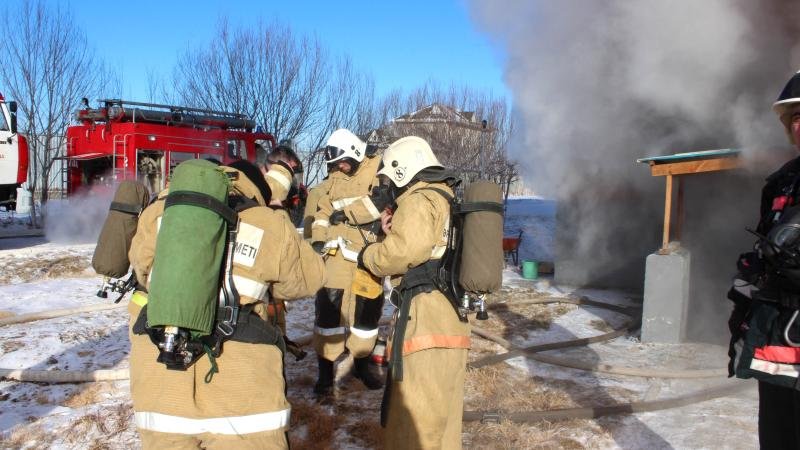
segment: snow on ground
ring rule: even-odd
[[[757,397],[753,383],[740,382],[749,388],[738,394],[673,409],[629,415],[515,425],[504,421],[498,424],[465,423],[463,438],[465,448],[757,448]],[[128,381],[59,385],[0,381],[0,448],[139,448],[133,423]],[[723,378],[691,379],[642,378],[583,371],[540,363],[522,356],[483,369],[469,370],[465,394],[465,410],[502,410],[506,412],[593,406],[671,398],[730,381]],[[0,316],[110,302],[95,296],[101,280],[89,267],[93,245],[54,244],[43,238],[0,239]],[[0,327],[0,368],[34,368],[44,370],[126,368],[128,363],[127,312],[121,309]],[[522,346],[598,335],[623,325],[628,319],[624,314],[595,307],[580,307],[558,303],[521,308],[513,302],[538,297],[586,297],[626,307],[638,307],[642,299],[623,292],[590,290],[554,285],[551,279],[525,280],[511,267],[504,272],[503,291],[490,297],[493,303],[507,303],[507,309],[490,310],[490,320],[473,324],[498,330],[515,345]],[[293,420],[290,437],[296,448],[320,448],[320,429],[327,428],[332,448],[376,448],[381,430],[377,424],[382,391],[368,391],[348,374],[352,361],[344,356],[337,366],[336,400],[319,406],[310,392],[316,377],[316,357],[307,345],[308,356],[300,362],[287,354],[286,367],[288,396],[293,405]],[[701,369],[725,367],[727,361],[725,348],[701,344],[669,345],[641,344],[635,334],[584,347],[551,351],[546,354],[594,363],[653,369]],[[525,227],[531,258],[546,260],[552,249],[552,223],[529,225],[527,221],[540,214],[552,216],[552,204],[536,199],[534,207],[514,206],[520,210],[509,216],[510,227],[518,215],[529,218],[515,223]],[[289,303],[289,337],[296,341],[308,336],[313,329],[314,307],[312,298]],[[474,337],[470,362],[504,350],[495,343]],[[390,316],[393,308],[387,303],[385,315]]]
[[[505,236],[516,236],[520,231],[524,231],[519,251],[520,261],[528,259],[538,261],[554,261],[555,213],[556,201],[538,198],[510,198],[507,204],[505,225]]]

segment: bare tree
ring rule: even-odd
[[[42,206],[47,203],[53,163],[65,146],[65,134],[72,115],[82,97],[96,96],[112,83],[112,73],[97,60],[84,35],[75,25],[75,20],[59,6],[49,7],[41,0],[25,0],[12,10],[7,7],[3,10],[4,16],[16,18],[6,22],[5,38],[0,41],[0,79],[3,89],[18,102],[20,114],[20,131],[28,137],[30,157],[28,188],[33,195],[40,190],[40,199]],[[32,216],[35,224],[35,207]]]
[[[347,57],[332,59],[318,39],[295,35],[289,27],[275,23],[267,25],[261,24],[252,29],[232,29],[223,19],[218,27],[217,35],[207,47],[187,50],[180,58],[173,73],[178,101],[188,105],[246,114],[264,126],[279,139],[292,139],[300,143],[305,150],[301,151],[306,168],[306,182],[311,185],[315,182],[324,164],[320,148],[329,134],[336,128],[346,127],[360,133],[379,123],[374,112],[374,84],[369,76],[358,72]]]

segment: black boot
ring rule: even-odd
[[[354,358],[354,369],[353,373],[354,377],[362,381],[362,382],[368,389],[373,390],[381,389],[383,385],[382,381],[376,376],[371,373],[369,369],[369,356],[361,358]]]
[[[333,390],[334,368],[334,363],[322,357],[318,356],[319,376],[318,380],[314,388],[314,393],[320,396],[327,396],[331,394]]]

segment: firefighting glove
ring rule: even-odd
[[[737,268],[739,271],[739,278],[750,283],[754,283],[765,273],[765,266],[763,261],[756,252],[747,252],[740,255],[737,261]]]
[[[734,286],[728,291],[727,298],[734,302],[734,307],[728,320],[729,329],[733,337],[737,338],[741,336],[742,331],[742,325],[746,322],[748,313],[753,300],[746,293],[739,290]]]
[[[322,253],[325,243],[321,241],[311,242],[312,249],[317,253]]]
[[[347,221],[347,217],[344,211],[342,210],[338,210],[336,211],[335,211],[330,215],[329,222],[332,225],[337,225],[339,224]]]

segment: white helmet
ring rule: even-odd
[[[326,162],[327,164],[339,161],[346,158],[351,158],[359,163],[364,159],[367,145],[354,134],[350,131],[342,128],[333,132],[327,141],[325,150]]]
[[[396,141],[385,150],[382,158],[383,164],[383,168],[377,173],[387,176],[398,188],[407,185],[413,177],[426,168],[433,167],[444,168],[433,153],[428,143],[422,138],[415,136],[407,136]]]
[[[800,107],[800,71],[790,79],[782,91],[773,105],[773,110],[776,112],[784,126],[790,142],[795,145],[794,135],[791,131],[792,116]]]

